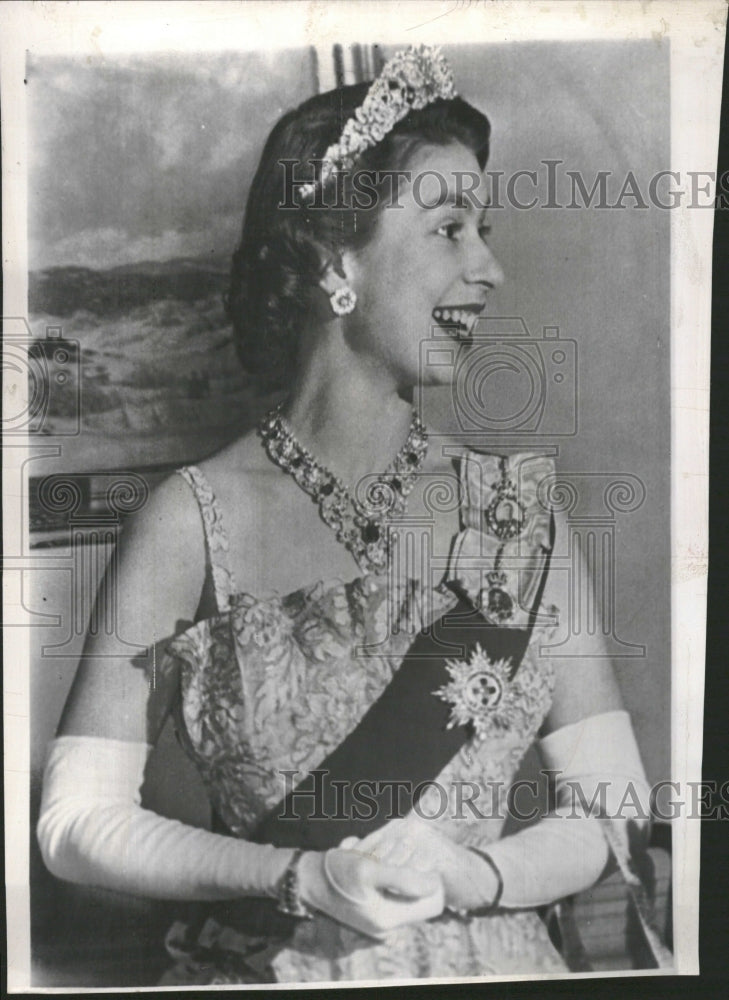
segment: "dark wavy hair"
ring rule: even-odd
[[[310,160],[320,159],[330,145],[337,141],[345,124],[363,102],[370,85],[365,82],[316,95],[282,117],[269,135],[249,192],[240,243],[234,254],[227,308],[233,326],[237,353],[245,369],[261,378],[266,388],[285,388],[296,362],[299,333],[312,303],[312,295],[327,264],[335,264],[344,249],[358,250],[371,238],[392,179],[382,178],[371,186],[377,194],[372,208],[351,207],[352,176],[336,206],[328,209],[299,206],[292,210],[279,207],[286,198],[284,161],[296,161],[295,176],[303,180],[311,178]],[[410,157],[424,144],[447,145],[457,140],[474,153],[482,170],[488,160],[490,125],[487,118],[461,98],[439,99],[422,109],[412,111],[378,143],[356,159],[356,171],[370,173],[404,169]],[[330,196],[325,203],[335,204]]]

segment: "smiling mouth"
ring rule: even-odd
[[[478,303],[465,305],[440,307],[435,307],[432,312],[433,319],[449,336],[459,341],[470,342],[476,322],[483,311],[485,305]]]

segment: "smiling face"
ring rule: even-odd
[[[458,142],[447,146],[423,146],[409,161],[412,181],[401,184],[397,207],[387,205],[381,212],[373,238],[358,252],[345,252],[342,259],[348,282],[357,294],[357,307],[342,326],[350,349],[365,362],[376,367],[400,389],[420,384],[438,384],[451,377],[442,366],[421,369],[420,346],[437,326],[449,337],[467,343],[476,320],[485,308],[489,291],[503,282],[502,269],[487,244],[489,231],[484,210],[478,206],[485,202],[485,181],[473,189],[474,198],[458,194],[473,188],[468,174],[482,176],[475,155]],[[459,188],[458,177],[465,178]]]

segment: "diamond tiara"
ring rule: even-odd
[[[317,182],[301,185],[298,189],[298,198],[302,201],[308,200],[315,193],[317,186],[325,186],[337,172],[351,169],[357,157],[380,141],[412,110],[418,110],[439,99],[451,99],[457,96],[451,68],[439,47],[421,44],[398,51],[385,65],[380,75],[372,84],[362,104],[346,123],[338,141],[327,149],[323,157],[320,177]]]

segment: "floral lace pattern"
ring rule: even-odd
[[[281,771],[299,770],[301,779],[342,742],[389,683],[412,641],[412,628],[420,629],[455,606],[457,598],[449,588],[433,588],[425,602],[419,600],[419,583],[408,581],[395,590],[387,577],[363,576],[352,582],[321,582],[286,595],[259,599],[245,592],[233,596],[226,610],[193,626],[170,642],[163,668],[179,672],[181,697],[177,713],[184,741],[205,782],[213,807],[234,834],[246,837],[285,795]],[[560,971],[565,968],[536,913],[523,912],[468,919],[445,916],[427,923],[399,928],[378,944],[321,916],[300,924],[292,938],[272,963],[279,982],[458,976]],[[512,682],[518,710],[511,728],[491,731],[484,740],[469,740],[435,779],[447,798],[433,787],[419,800],[423,814],[432,815],[443,833],[465,844],[481,845],[494,841],[501,834],[507,788],[550,707],[554,681],[551,665],[539,659],[536,630]],[[472,505],[464,513],[464,529],[456,540],[449,577],[461,580],[468,596],[478,599],[478,580],[469,582],[472,548],[461,566],[458,557],[475,531]],[[247,965],[227,952],[225,961],[215,961],[213,971],[195,971],[189,959],[186,982],[244,982]],[[464,781],[483,796],[476,809],[464,808],[461,800]],[[534,565],[543,567],[543,533],[532,548]],[[489,471],[490,456],[474,456],[482,471]],[[208,514],[205,529],[220,527],[220,518]]]
[[[386,687],[412,640],[406,629],[390,632],[389,622],[401,622],[406,609],[411,616],[410,601],[392,603],[386,577],[362,577],[349,584],[318,584],[282,598],[257,599],[245,593],[234,598],[229,612],[199,623],[170,642],[164,668],[180,669],[181,709],[185,742],[205,781],[213,806],[229,828],[238,836],[249,835],[266,813],[285,796],[283,772],[299,769],[302,778],[342,741]],[[454,603],[452,596],[439,595],[440,614]],[[356,655],[356,649],[377,649],[377,655]]]
[[[235,590],[235,582],[232,574],[228,567],[228,557],[229,545],[227,535],[224,529],[222,515],[213,491],[199,468],[195,466],[187,466],[178,470],[178,474],[184,478],[195,495],[202,516],[206,545],[206,556],[213,583],[217,607],[220,612],[228,606],[229,599]]]

